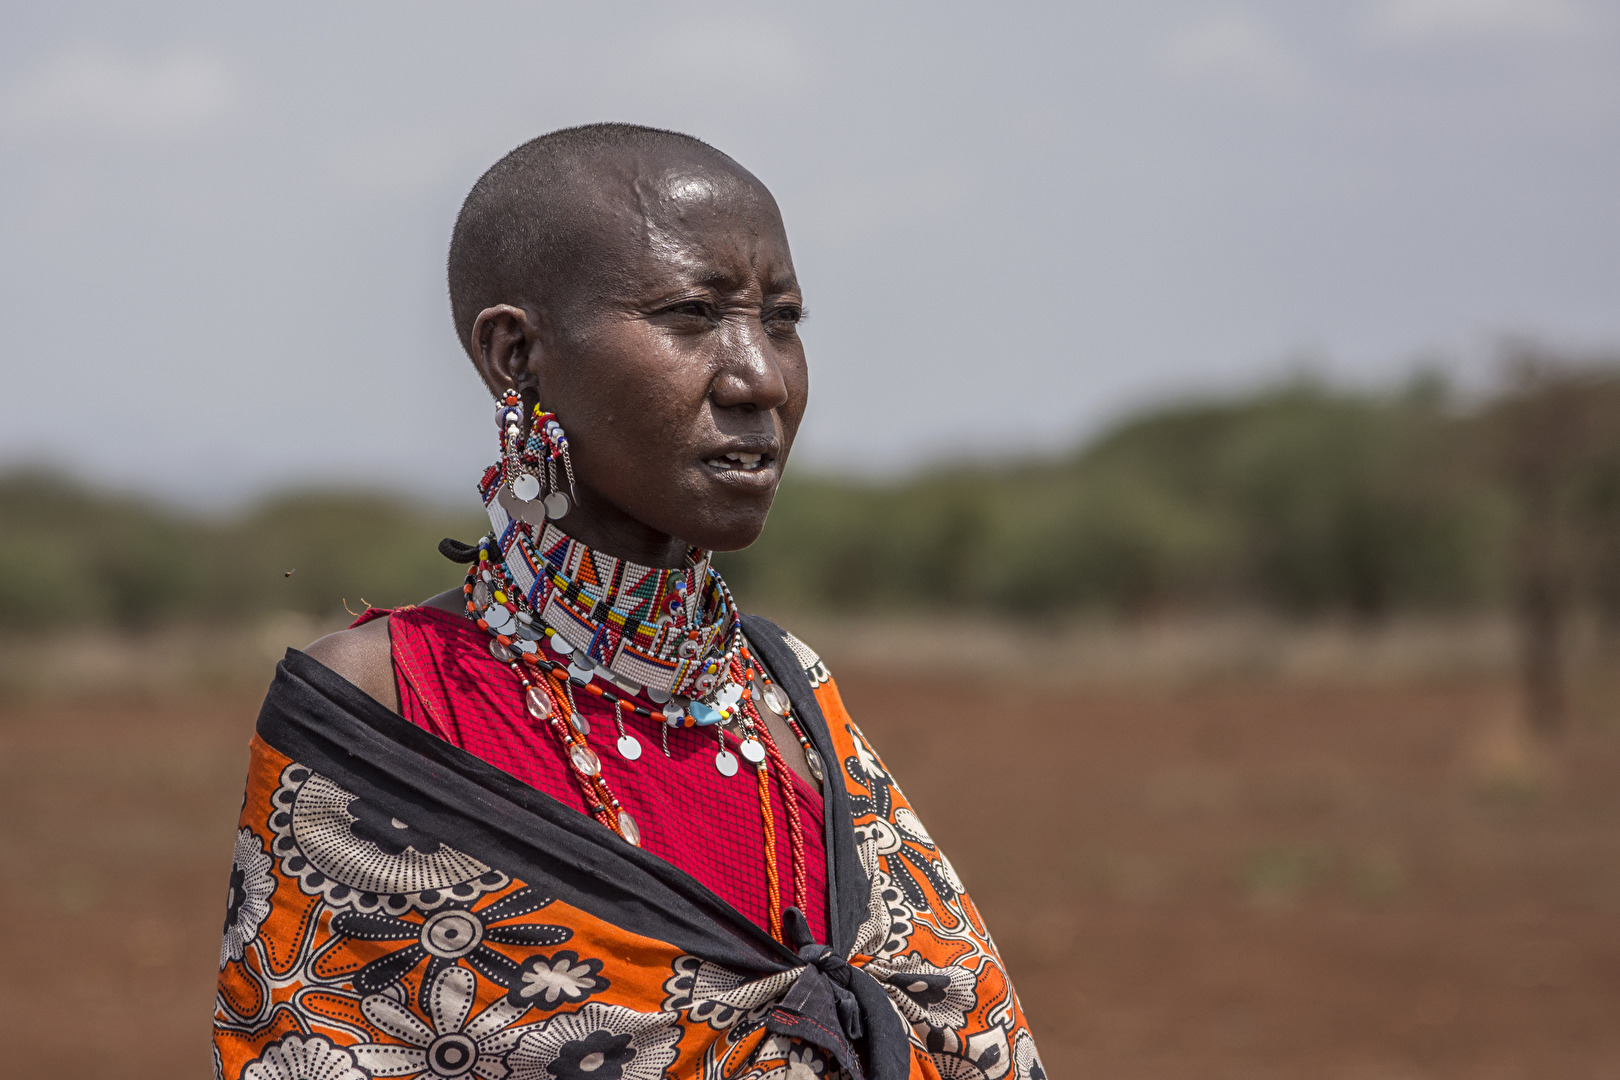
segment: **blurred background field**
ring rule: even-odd
[[[1602,1077],[1620,1067],[1620,712],[1613,596],[1616,458],[1605,408],[1620,380],[1607,366],[1520,361],[1496,396],[1459,403],[1432,379],[1381,395],[1297,383],[1245,398],[1172,406],[1128,419],[1072,454],[877,482],[813,476],[787,485],[763,540],[725,565],[745,607],[773,614],[824,653],[849,701],[983,906],[1020,988],[1053,1076]],[[98,1041],[53,1040],[15,1076],[98,1075],[110,1040],[139,1051],[118,1070],[134,1077],[201,1074],[228,846],[257,698],[279,653],[343,625],[366,604],[405,604],[457,583],[460,571],[434,551],[439,537],[479,534],[477,510],[317,489],[277,496],[225,516],[89,489],[66,475],[26,470],[0,480],[0,862],[15,977],[0,980],[0,1024],[9,1040],[67,1030],[58,1000],[87,993],[101,1003]],[[1522,484],[1525,424],[1557,410],[1562,450],[1536,476],[1558,489],[1547,520]],[[1536,639],[1551,632],[1552,684],[1539,685]]]

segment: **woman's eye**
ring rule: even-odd
[[[773,321],[783,322],[795,325],[803,319],[803,313],[801,309],[790,307],[775,310],[772,314]]]
[[[677,305],[669,310],[673,314],[684,316],[700,318],[708,317],[709,311],[707,304],[697,301],[693,301]]]

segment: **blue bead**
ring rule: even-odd
[[[717,724],[721,719],[721,715],[717,710],[706,704],[698,701],[692,701],[688,707],[688,712],[692,717],[696,725],[703,726]]]

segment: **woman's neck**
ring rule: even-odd
[[[678,570],[686,566],[690,546],[680,539],[654,529],[587,495],[580,503],[572,505],[563,517],[550,522],[571,538],[598,553],[657,569]],[[529,503],[519,502],[503,489],[497,496],[510,517],[531,524],[537,531],[543,530],[547,522],[544,509],[539,500]]]

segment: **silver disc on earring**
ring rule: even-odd
[[[727,750],[720,750],[715,757],[715,765],[718,771],[722,776],[729,777],[734,776],[737,772],[739,767],[737,757]]]
[[[557,491],[547,496],[544,500],[544,506],[547,518],[557,519],[566,515],[571,507],[568,498],[564,493]]]
[[[539,496],[541,489],[540,480],[532,473],[525,472],[518,475],[511,483],[511,491],[514,497],[523,502],[530,502]]]
[[[765,760],[766,752],[762,743],[755,739],[747,738],[741,744],[740,749],[742,756],[750,762],[757,765]]]
[[[620,756],[626,760],[633,761],[638,760],[643,752],[640,742],[632,735],[626,734],[619,737],[617,741],[617,749]]]

